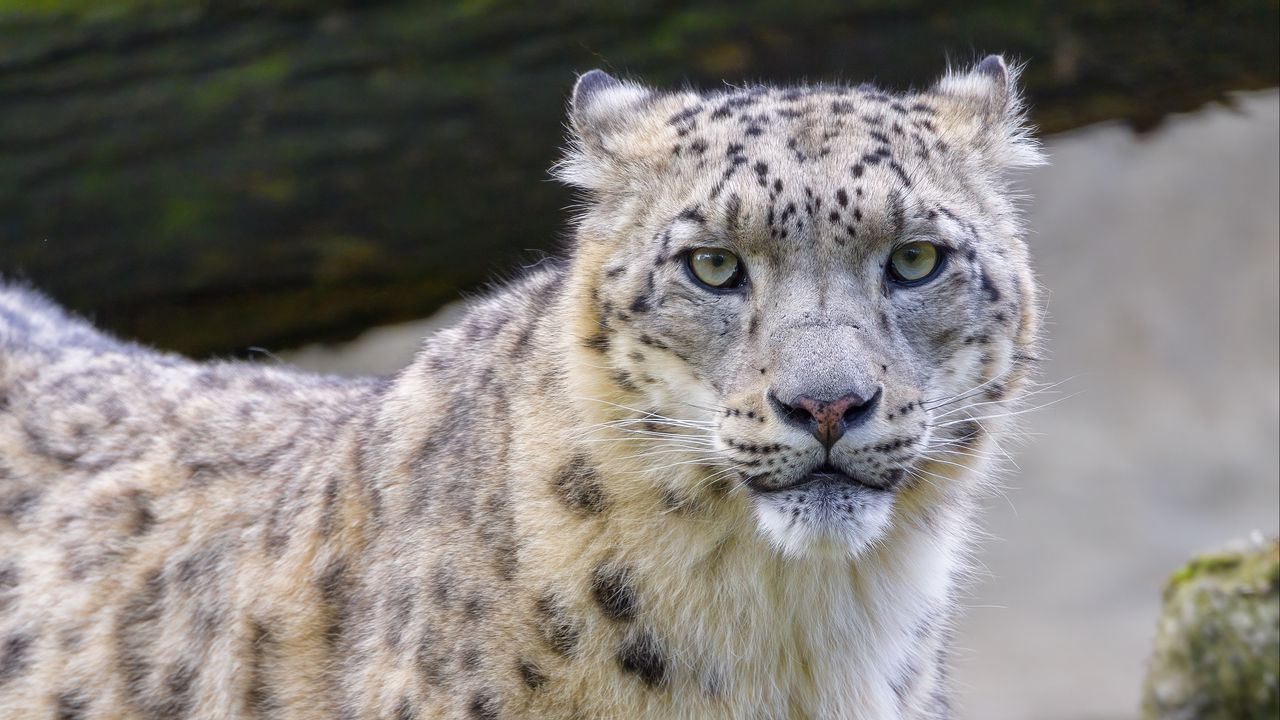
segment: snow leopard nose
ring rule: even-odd
[[[882,392],[879,387],[869,399],[857,393],[848,393],[837,399],[829,401],[821,400],[805,395],[797,397],[788,402],[781,401],[771,392],[769,397],[780,417],[789,424],[806,430],[816,438],[829,450],[848,430],[864,423],[871,417],[881,398]]]

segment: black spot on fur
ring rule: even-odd
[[[495,568],[499,577],[506,582],[515,578],[519,563],[519,544],[515,535],[515,517],[508,497],[504,490],[495,492],[485,499],[480,528],[480,538],[484,546],[492,551]]]
[[[430,355],[426,358],[427,367],[433,372],[438,373],[442,373],[449,368],[449,360],[445,356],[436,354]]]
[[[547,678],[543,672],[531,661],[525,660],[518,663],[518,672],[525,686],[531,690],[535,691],[540,689],[545,685]]]
[[[403,697],[397,707],[394,716],[396,720],[413,720],[417,717],[417,712],[416,708],[412,702],[408,697]]]
[[[0,563],[0,594],[16,588],[19,584],[19,571],[15,563],[11,561]]]
[[[592,592],[604,615],[612,620],[629,621],[634,619],[637,611],[637,599],[633,584],[631,571],[625,567],[612,566],[606,563],[598,567],[592,575]]]
[[[895,190],[889,194],[888,200],[890,220],[893,236],[900,236],[905,229],[906,214],[904,201],[902,195],[899,191]]]
[[[86,716],[90,701],[77,689],[60,693],[56,699],[56,720],[81,720]]]
[[[500,704],[497,698],[489,690],[483,690],[478,692],[474,695],[469,708],[470,717],[480,720],[496,720],[499,718]]]
[[[703,111],[703,106],[699,105],[694,105],[680,111],[669,118],[668,125],[687,124]]]
[[[25,671],[29,661],[29,650],[34,641],[32,634],[19,632],[9,635],[0,645],[0,686],[17,677]]]
[[[174,665],[165,676],[163,687],[156,697],[149,698],[144,704],[144,712],[147,717],[156,719],[165,718],[169,719],[182,717],[190,713],[194,705],[194,684],[197,677],[197,670],[193,664],[181,662]]]
[[[557,495],[565,505],[579,512],[587,514],[598,514],[606,510],[608,504],[596,472],[589,464],[585,456],[577,455],[557,473],[553,481],[553,486]]]
[[[912,187],[912,181],[898,162],[894,161],[890,161],[889,164],[890,169],[895,173],[903,185],[908,188]]]
[[[433,629],[429,628],[419,640],[414,656],[414,662],[419,674],[428,685],[436,687],[444,678],[448,658],[443,647],[444,643],[440,642]]]
[[[446,559],[438,563],[431,572],[430,579],[430,594],[436,605],[443,609],[450,610],[454,607],[459,594],[459,582],[455,572]]]
[[[198,550],[177,563],[174,568],[174,576],[180,585],[190,587],[199,581],[217,573],[220,567],[223,552],[221,546],[213,545]]]
[[[139,499],[134,509],[134,512],[130,519],[129,528],[130,534],[137,536],[148,533],[156,524],[156,519],[153,512],[145,500]]]
[[[631,636],[623,642],[618,651],[617,659],[622,671],[638,676],[648,687],[655,688],[664,684],[667,680],[667,664],[662,648],[654,636],[647,630]]]
[[[226,609],[216,597],[211,597],[212,593],[205,593],[196,602],[195,607],[191,610],[190,621],[192,630],[202,643],[210,640],[215,636],[226,617]]]
[[[36,504],[40,498],[40,492],[33,489],[23,489],[0,497],[0,519],[6,519],[15,522],[27,514]]]
[[[532,346],[532,339],[537,327],[537,321],[535,319],[525,323],[513,342],[508,353],[509,359],[520,359],[526,357]]]
[[[321,513],[318,525],[318,530],[321,536],[325,538],[331,537],[335,529],[337,508],[339,475],[335,474],[327,480],[322,495]]]
[[[255,619],[251,623],[250,644],[249,649],[251,654],[249,666],[250,679],[246,693],[246,705],[255,716],[268,719],[280,710],[267,677],[267,656],[274,651],[276,644],[275,638],[268,627]]]
[[[337,602],[345,593],[346,571],[346,563],[340,560],[335,560],[328,565],[317,581],[317,585],[323,600],[327,603]]]
[[[463,670],[470,673],[478,669],[481,665],[482,656],[479,648],[475,646],[470,646],[464,649],[460,657],[460,664]]]
[[[117,666],[124,677],[127,695],[139,705],[145,702],[147,695],[145,682],[151,671],[151,659],[154,653],[153,644],[159,640],[158,624],[162,609],[162,602],[166,587],[163,575],[159,569],[153,569],[145,578],[141,589],[130,596],[118,615],[115,628],[117,647]]]
[[[635,384],[630,373],[621,369],[616,369],[610,375],[611,380],[622,390],[628,392],[635,392],[639,389]]]
[[[1001,294],[992,281],[985,269],[980,269],[980,276],[981,288],[986,293],[987,297],[990,302],[997,302],[1001,299]]]
[[[410,578],[401,578],[382,596],[383,608],[382,627],[384,639],[387,645],[394,650],[399,650],[403,641],[403,634],[412,616],[416,599],[420,593],[418,585]]]
[[[583,345],[588,349],[601,354],[607,353],[611,345],[610,329],[602,322],[603,327],[583,341]]]
[[[696,207],[684,209],[678,216],[678,218],[701,224],[706,224],[706,216]]]
[[[538,620],[543,638],[549,647],[559,655],[568,656],[572,654],[577,645],[581,631],[579,624],[569,616],[567,609],[552,593],[545,593],[537,602]]]
[[[767,186],[767,179],[769,171],[769,167],[764,161],[759,161],[754,164],[753,169],[757,179],[758,184],[762,187]]]
[[[473,316],[464,327],[465,338],[469,341],[474,342],[488,340],[498,335],[511,318],[510,314],[504,310],[496,310]]]
[[[463,616],[465,620],[474,621],[482,618],[488,613],[489,607],[488,600],[480,593],[472,593],[467,599],[463,606]]]
[[[282,490],[272,505],[263,534],[264,549],[268,556],[275,558],[280,557],[287,545],[291,534],[288,519],[291,514],[287,512],[286,507],[289,498],[287,492]]]

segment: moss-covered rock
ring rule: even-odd
[[[1269,720],[1280,718],[1280,541],[1257,537],[1237,549],[1198,557],[1172,576],[1164,593],[1164,606],[1144,692],[1144,717],[1150,720]]]

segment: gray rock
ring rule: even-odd
[[[1145,687],[1143,709],[1145,718],[1167,720],[1273,720],[1280,716],[1280,541],[1259,535],[1231,550],[1197,557],[1173,575],[1165,589],[1163,614],[1158,626],[1156,642]]]

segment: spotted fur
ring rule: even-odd
[[[390,379],[319,378],[276,365],[193,362],[108,338],[26,289],[0,286],[0,714],[17,718],[844,718],[947,718],[946,639],[988,453],[1034,362],[1038,303],[1010,187],[1010,171],[1038,161],[1005,63],[993,57],[922,92],[895,94],[871,87],[815,86],[660,92],[594,72],[581,77],[571,106],[572,144],[557,174],[585,194],[571,254],[474,303],[463,323],[428,339],[411,365]],[[791,424],[771,398],[840,393],[853,387],[878,393],[873,416],[830,446]],[[884,265],[896,244],[922,237],[950,248],[942,275],[924,287],[888,285]],[[749,282],[736,292],[708,292],[684,269],[685,252],[700,245],[728,248],[744,259]],[[839,467],[847,482],[806,482],[820,462]]]

